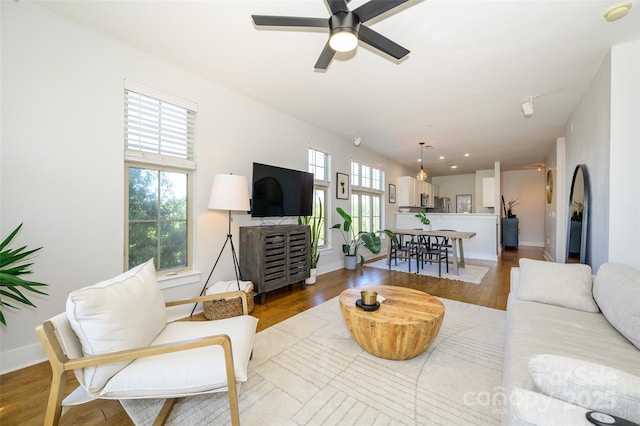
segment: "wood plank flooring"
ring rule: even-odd
[[[505,310],[509,288],[510,267],[517,266],[520,257],[543,260],[543,248],[522,246],[517,250],[503,251],[498,263],[473,260],[473,264],[486,266],[490,268],[480,285],[476,285],[460,282],[372,268],[360,267],[355,271],[340,270],[320,276],[316,284],[302,290],[296,285],[268,293],[264,305],[256,304],[252,314],[259,319],[258,332],[336,296],[346,288],[363,286],[371,283],[400,286],[418,289],[433,295],[460,301]],[[42,425],[51,379],[51,371],[48,363],[42,363],[0,376],[0,422],[3,426],[14,425]],[[61,420],[61,425],[133,425],[117,401],[100,400],[72,408]],[[70,372],[66,392],[71,392],[78,384]]]

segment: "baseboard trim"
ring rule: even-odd
[[[47,360],[46,355],[41,345],[38,343],[18,348],[0,353],[0,374],[4,374],[37,364]]]
[[[545,246],[544,242],[538,242],[524,241],[520,241],[519,245],[526,246],[541,247],[545,247]]]
[[[549,262],[555,262],[555,259],[545,250],[543,253],[543,258]]]

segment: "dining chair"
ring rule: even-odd
[[[248,378],[247,370],[252,351],[257,319],[248,315],[246,293],[241,291],[206,296],[166,303],[157,282],[153,259],[117,277],[73,292],[68,296],[65,312],[57,315],[36,327],[36,332],[44,348],[52,369],[52,381],[44,424],[56,425],[69,407],[98,399],[167,399],[153,424],[163,424],[178,398],[217,392],[228,392],[231,425],[239,425],[238,386]],[[167,322],[167,308],[183,304],[189,304],[232,296],[240,297],[243,304],[243,315],[215,321],[179,321]],[[73,371],[80,386],[65,398],[63,394],[68,371]]]
[[[418,266],[418,248],[413,236],[396,233],[394,238],[392,238],[390,243],[391,245],[389,268],[391,268],[391,261],[392,259],[397,267],[398,263],[398,259],[407,260],[409,272],[411,272],[411,259],[416,258],[416,269]],[[404,239],[408,237],[408,242]]]
[[[432,264],[437,261],[438,265],[439,277],[442,277],[442,262],[444,261],[446,268],[446,272],[449,273],[448,256],[448,238],[439,236],[432,236],[418,235],[418,249],[417,254],[419,261],[423,265],[428,262],[428,263]]]

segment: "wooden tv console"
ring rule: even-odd
[[[253,282],[256,295],[260,304],[264,304],[266,292],[270,291],[299,282],[302,289],[305,288],[304,280],[310,276],[310,228],[306,225],[273,225],[269,226],[240,227],[240,269],[242,278]]]

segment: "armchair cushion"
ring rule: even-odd
[[[107,398],[119,398],[154,397],[161,398],[192,395],[191,394],[226,390],[227,381],[223,348],[218,345],[166,354],[136,359],[112,377],[96,396]],[[247,378],[247,369],[252,350],[258,318],[246,315],[212,321],[189,321],[169,323],[151,345],[156,345],[221,334],[226,334],[232,340],[232,352],[236,382],[245,382]]]
[[[67,299],[66,308],[67,317],[74,332],[79,338],[84,355],[98,355],[117,351],[149,346],[166,325],[166,310],[163,296],[157,284],[154,265],[152,259],[112,279],[72,292]],[[81,375],[89,395],[98,392],[112,376],[129,364],[129,361],[85,368]]]

